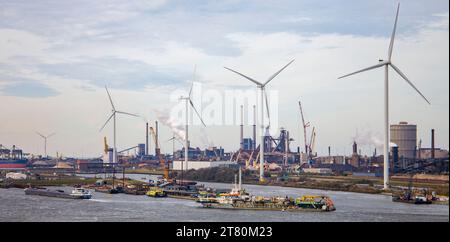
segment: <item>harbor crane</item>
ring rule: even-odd
[[[304,137],[305,153],[306,157],[310,158],[309,157],[309,149],[310,145],[308,145],[307,138],[307,128],[310,127],[310,122],[306,122],[304,116],[303,109],[301,103],[301,101],[299,101],[299,105],[300,111],[302,122]]]
[[[316,133],[316,129],[317,128],[313,127],[309,144],[307,148],[308,151],[307,154],[308,163],[311,165],[312,163],[312,159],[314,155],[313,156],[315,149]]]
[[[158,152],[158,154],[155,154],[157,157],[164,172],[164,177],[167,181],[169,178],[169,167],[168,169],[169,164],[166,164],[166,162],[161,153],[162,152]],[[150,127],[149,129],[152,136],[154,140],[155,144],[155,150],[160,150],[160,147],[155,130],[153,127]]]

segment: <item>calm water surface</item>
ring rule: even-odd
[[[334,201],[337,211],[328,213],[319,213],[309,212],[297,213],[293,212],[225,210],[202,209],[195,202],[168,198],[152,198],[145,196],[137,196],[122,194],[112,195],[93,192],[93,199],[87,200],[70,200],[47,197],[25,195],[23,189],[0,189],[0,221],[154,221],[158,222],[175,221],[191,222],[220,221],[232,222],[245,221],[251,222],[268,221],[316,222],[323,221],[365,221],[369,222],[376,221],[438,221],[449,222],[449,205],[415,205],[390,202],[392,198],[382,195],[377,195],[293,188],[259,186],[255,185],[245,185],[244,188],[252,194],[256,195],[273,196],[277,195],[297,197],[301,195],[312,194],[322,194],[330,196]],[[207,186],[219,188],[230,188],[231,184],[203,183]],[[131,178],[140,180],[150,177],[143,175],[126,175]],[[72,188],[62,188],[70,192]]]

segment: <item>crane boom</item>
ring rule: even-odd
[[[310,144],[310,155],[312,158],[315,148],[316,134],[316,130],[314,126],[313,128]]]
[[[302,121],[304,136],[305,153],[307,157],[309,152],[307,140],[307,127],[311,126],[310,125],[308,121],[308,123],[305,122],[304,115],[301,103],[301,101],[299,101],[299,105]]]

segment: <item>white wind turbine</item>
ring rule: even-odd
[[[195,106],[192,100],[192,96],[193,86],[195,78],[195,70],[194,68],[194,73],[193,80],[189,93],[187,97],[180,97],[180,100],[184,100],[185,102],[185,144],[184,142],[185,153],[184,162],[186,165],[185,169],[188,170],[188,161],[189,141],[188,137],[189,117],[190,117],[189,112],[189,105],[190,105],[204,126],[206,127],[206,125],[201,117],[201,116],[195,107]],[[184,169],[182,165],[182,170]]]
[[[269,111],[267,93],[266,95],[265,89],[266,85],[270,82],[277,76],[292,63],[296,60],[292,60],[286,65],[281,69],[272,75],[267,81],[263,83],[256,80],[236,71],[229,68],[225,67],[224,68],[241,76],[256,84],[258,89],[259,89],[261,94],[260,99],[261,104],[260,102],[261,108],[260,106],[261,113],[260,118],[261,116],[260,125],[261,130],[260,149],[260,153],[259,157],[260,161],[260,181],[264,181],[264,142],[265,136],[264,113],[264,100],[265,100],[268,118],[269,118],[269,127],[270,125],[270,115]]]
[[[44,139],[44,149],[45,157],[47,157],[47,139],[55,135],[57,133],[52,133],[46,136],[38,132],[35,132]]]
[[[388,77],[389,65],[414,89],[423,97],[428,104],[431,104],[427,99],[400,70],[399,68],[395,66],[392,62],[392,55],[398,19],[400,4],[399,2],[397,9],[396,17],[388,51],[388,56],[387,60],[379,60],[379,64],[354,72],[349,74],[338,78],[339,79],[343,78],[359,73],[378,68],[383,67],[385,71],[384,92],[384,127],[385,131],[384,138],[384,189],[389,189],[389,143],[390,145],[389,136],[389,82]]]
[[[117,113],[131,116],[138,117],[140,116],[133,114],[121,111],[116,110],[115,106],[114,105],[110,94],[107,87],[105,86],[106,91],[108,95],[108,97],[112,107],[112,113],[111,115],[104,124],[101,128],[100,131],[101,132],[110,120],[113,119],[113,147],[113,163],[117,163],[117,156],[116,137],[116,115]]]

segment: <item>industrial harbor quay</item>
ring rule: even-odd
[[[138,221],[159,222],[163,221],[184,222],[252,222],[256,221],[277,222],[322,222],[326,221],[333,222],[341,221],[356,222],[396,222],[400,221],[417,222],[449,222],[449,207],[440,205],[421,206],[399,203],[393,204],[389,196],[326,191],[326,193],[334,200],[338,210],[330,214],[316,213],[297,213],[266,211],[245,211],[207,210],[199,208],[196,202],[170,198],[163,200],[156,198],[149,198],[145,196],[136,196],[123,194],[113,195],[101,193],[94,193],[94,198],[89,200],[72,200],[68,201],[55,198],[32,196],[26,196],[21,189],[9,189],[0,191],[1,204],[0,221],[110,221],[124,221],[133,222]],[[247,185],[246,189],[260,195],[292,195],[317,193],[323,195],[324,191],[304,189]],[[205,185],[228,189],[229,184],[217,183],[205,183]]]
[[[292,226],[299,222],[449,222],[449,46],[449,1],[398,0],[334,1],[323,0],[229,1],[164,0],[96,1],[46,1],[2,0],[0,4],[0,169],[0,222],[182,222],[196,224],[215,222],[247,222],[242,225],[258,222],[285,222]],[[170,226],[164,226],[167,232],[157,231],[166,238],[192,236],[184,226],[178,236]],[[245,227],[246,231],[264,238],[255,228]],[[369,226],[365,230],[385,235],[379,230]],[[316,226],[323,232],[334,226]]]

